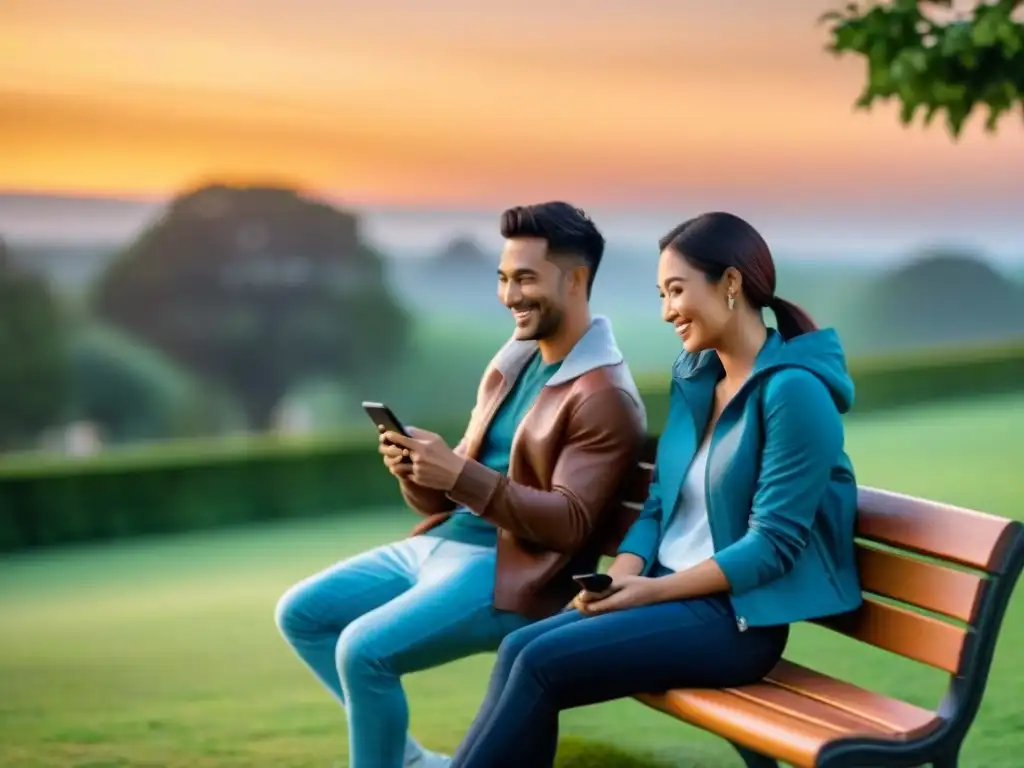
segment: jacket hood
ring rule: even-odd
[[[769,329],[767,339],[756,359],[750,381],[782,368],[802,368],[812,373],[826,385],[839,412],[844,414],[851,409],[854,399],[854,383],[848,372],[845,354],[835,329],[820,329],[786,340],[775,329]],[[722,367],[717,354],[713,349],[695,354],[683,352],[677,360],[672,375],[684,379],[693,378],[713,368],[721,373]]]

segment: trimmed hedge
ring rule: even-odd
[[[393,479],[381,468],[372,429],[364,435],[325,435],[309,438],[267,436],[178,441],[112,450],[91,458],[69,459],[61,456],[25,454],[0,457],[0,551],[143,534],[201,529],[260,520],[330,514],[361,507],[398,505],[401,499]],[[855,414],[943,398],[963,397],[1024,389],[1024,342],[992,348],[920,353],[851,362],[851,372],[857,385]],[[667,415],[668,376],[644,377],[641,382],[652,432],[659,431]],[[464,425],[426,425],[454,441]]]
[[[372,429],[364,439],[347,434],[300,438],[265,435],[225,439],[170,441],[143,447],[111,449],[94,457],[71,459],[50,455],[21,454],[0,459],[0,551],[147,534],[204,529],[261,520],[322,515],[355,508],[397,506],[402,500],[393,478],[381,466]],[[457,435],[458,428],[430,426],[446,436]]]

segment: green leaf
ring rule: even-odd
[[[966,120],[970,113],[970,105],[965,102],[956,101],[951,103],[947,107],[947,127],[954,139],[959,138]]]
[[[927,52],[923,49],[917,48],[904,51],[902,58],[906,66],[913,70],[914,74],[921,74],[926,71],[928,64],[928,59]]]
[[[998,122],[1003,113],[1005,113],[1009,109],[1008,105],[994,105],[989,107],[989,113],[985,123],[985,130],[990,133],[994,133],[997,128]]]
[[[902,103],[900,110],[900,120],[905,125],[909,124],[912,122],[919,104],[906,101]]]
[[[864,90],[855,102],[855,109],[862,109],[870,111],[872,105],[875,98],[874,94],[868,90]]]
[[[1002,46],[1002,50],[1005,58],[1009,59],[1020,52],[1024,47],[1024,29],[1019,25],[1004,23],[997,28],[997,37]]]
[[[995,45],[999,37],[1000,21],[992,14],[986,14],[979,19],[973,26],[971,30],[971,38],[975,46],[983,47],[987,47]]]
[[[841,50],[862,51],[869,36],[863,26],[864,25],[846,22],[834,29],[834,45],[837,50]]]

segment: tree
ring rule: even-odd
[[[953,14],[953,0],[894,0],[890,3],[849,3],[844,10],[825,13],[820,19],[829,24],[830,40],[826,48],[837,55],[852,53],[865,57],[868,79],[855,105],[868,110],[876,100],[897,99],[901,105],[900,122],[909,126],[920,112],[926,126],[938,115],[944,112],[946,125],[954,140],[960,137],[965,122],[976,107],[989,109],[985,129],[994,133],[1001,119],[1018,108],[1024,120],[1024,23],[1019,19],[1024,0],[1000,0],[978,3],[969,14]]]
[[[409,332],[409,317],[396,303],[386,283],[382,257],[360,239],[357,218],[285,188],[210,186],[179,196],[158,221],[112,263],[98,283],[95,300],[97,314],[153,345],[203,378],[223,384],[243,404],[251,425],[266,428],[277,404],[293,383],[317,376],[344,378],[352,382],[366,381],[384,370],[401,352]]]
[[[70,415],[75,419],[88,421],[99,426],[106,444],[209,434],[231,424],[231,405],[221,392],[197,382],[179,365],[173,363],[152,346],[108,325],[82,317],[69,333],[68,344],[70,390],[68,398]]]
[[[430,261],[431,268],[450,269],[457,271],[485,271],[489,277],[493,277],[493,266],[487,254],[481,246],[470,236],[458,236],[449,241],[447,245],[434,254]]]
[[[60,419],[65,403],[65,391],[67,379],[65,336],[60,307],[45,278],[15,265],[4,243],[0,239],[0,404],[0,450],[16,447],[30,440],[42,429],[52,425]]]
[[[907,262],[885,273],[865,287],[860,305],[861,326],[873,338],[875,348],[947,347],[959,345],[984,344],[1019,339],[1024,333],[1024,291],[1015,281],[1000,273],[979,254],[935,247],[916,254]]]

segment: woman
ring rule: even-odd
[[[568,611],[510,634],[501,646],[485,703],[452,761],[455,768],[500,768],[504,766],[552,766],[555,757],[559,711],[641,693],[680,687],[730,687],[754,683],[764,677],[782,657],[790,623],[853,610],[862,602],[854,557],[856,482],[844,450],[841,416],[851,406],[853,390],[838,337],[832,330],[819,330],[803,310],[775,296],[775,267],[767,244],[748,223],[729,213],[708,213],[681,224],[661,239],[658,282],[664,320],[673,325],[685,349],[674,367],[669,417],[659,443],[654,478],[643,510],[623,540],[609,572],[614,585],[602,594],[582,592]],[[773,310],[779,331],[767,329],[761,317],[765,306]]]

